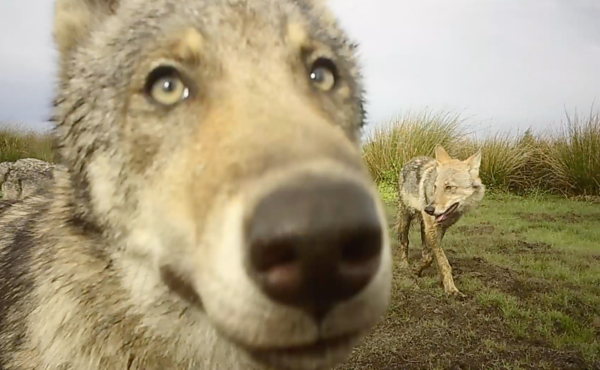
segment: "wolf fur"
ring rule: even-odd
[[[305,370],[328,369],[344,361],[361,338],[379,321],[388,304],[391,290],[391,253],[381,202],[359,152],[359,133],[364,119],[362,79],[354,55],[356,49],[320,0],[56,0],[54,36],[60,55],[55,111],[56,165],[53,184],[46,193],[0,203],[0,370],[112,370],[116,369]],[[372,199],[380,229],[381,253],[370,282],[355,295],[337,304],[317,321],[305,311],[272,300],[248,274],[242,221],[258,201],[283,185],[306,183],[312,176],[354,184]],[[317,216],[312,223],[331,221]],[[325,68],[313,73],[318,62]]]
[[[409,268],[408,256],[409,236],[409,231],[412,220],[417,218],[421,226],[421,237],[423,246],[421,263],[415,267],[414,271],[418,276],[431,265],[435,256],[437,262],[439,275],[446,293],[459,296],[463,295],[455,286],[450,265],[444,252],[441,247],[441,242],[448,228],[455,224],[464,214],[478,205],[484,197],[485,187],[482,183],[479,174],[481,159],[480,151],[463,161],[450,157],[442,146],[437,146],[435,152],[435,159],[424,156],[414,158],[404,165],[399,175],[398,188],[398,199],[397,229],[399,248],[399,260],[402,267]]]

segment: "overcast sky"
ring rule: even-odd
[[[330,0],[332,7],[349,33],[361,42],[361,57],[365,70],[371,123],[381,122],[405,112],[429,108],[460,112],[472,122],[481,122],[492,129],[522,129],[531,125],[538,127],[563,120],[565,110],[587,113],[594,102],[600,110],[600,0]],[[26,123],[29,127],[46,128],[53,88],[56,57],[51,40],[52,9],[54,0],[0,0],[0,121],[12,120]]]

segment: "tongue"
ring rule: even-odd
[[[441,214],[443,215],[436,216],[436,220],[437,222],[441,222],[446,219],[447,215],[445,214]]]

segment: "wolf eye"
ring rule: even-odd
[[[445,187],[445,190],[449,192],[454,190],[455,188],[454,186],[448,185]]]
[[[146,92],[149,97],[159,104],[167,106],[172,106],[189,97],[190,93],[189,89],[182,80],[177,70],[172,67],[163,66],[157,68],[151,72],[147,79],[146,86]]]
[[[334,63],[330,59],[322,58],[318,58],[313,64],[310,73],[310,78],[313,84],[322,91],[326,92],[331,90],[335,87],[337,78],[337,71]]]

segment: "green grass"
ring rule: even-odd
[[[33,130],[28,130],[18,125],[0,124],[0,162],[11,162],[23,158],[31,157],[46,161],[52,161],[53,157],[52,144],[50,134],[44,132],[40,133]]]
[[[452,266],[457,287],[468,296],[463,301],[446,297],[439,282],[434,264],[420,279],[398,268],[394,271],[393,300],[383,321],[356,350],[350,360],[338,369],[387,369],[600,369],[600,207],[596,204],[575,201],[554,197],[521,197],[509,194],[487,195],[481,206],[450,229],[442,244]],[[379,185],[387,207],[390,226],[394,223],[396,195],[393,187]],[[410,236],[410,262],[417,263],[420,255],[420,238],[414,226]],[[396,239],[395,231],[391,229],[392,240]]]

